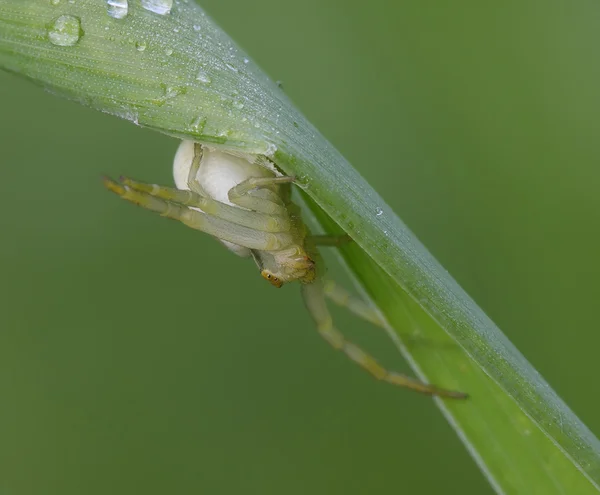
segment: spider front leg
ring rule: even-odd
[[[177,220],[194,229],[202,231],[219,239],[251,249],[269,251],[275,251],[283,249],[291,244],[293,240],[291,234],[284,232],[268,232],[238,224],[209,214],[192,209],[187,206],[166,200],[158,195],[153,195],[142,190],[135,189],[127,185],[127,179],[123,185],[105,177],[104,183],[107,188],[121,197],[133,203],[160,214],[165,217]],[[165,192],[159,188],[158,191]]]
[[[244,208],[270,215],[287,215],[287,209],[279,194],[267,188],[270,186],[293,183],[295,179],[294,177],[285,176],[283,177],[250,178],[242,182],[229,190],[228,195],[229,200],[233,203]]]
[[[250,211],[226,204],[199,193],[189,190],[185,190],[134,181],[123,176],[120,180],[122,185],[140,193],[163,199],[169,202],[200,209],[205,213],[253,229],[266,232],[288,232],[290,228],[290,221],[286,216],[278,215],[268,215],[263,213]]]
[[[334,327],[332,319],[326,304],[324,291],[320,280],[311,283],[302,285],[302,293],[307,308],[317,326],[318,331],[326,341],[336,349],[342,350],[345,354],[376,378],[394,385],[411,389],[415,391],[429,395],[436,395],[442,397],[462,399],[467,398],[467,394],[460,392],[442,389],[398,373],[386,370],[374,358],[354,344],[346,340],[342,333]]]

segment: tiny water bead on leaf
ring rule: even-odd
[[[189,141],[183,141],[176,154],[173,169],[176,188],[143,183],[122,177],[119,182],[105,179],[106,187],[126,200],[213,236],[238,256],[252,258],[257,266],[262,277],[277,288],[294,281],[300,282],[304,302],[322,337],[335,349],[339,350],[379,380],[426,394],[449,398],[465,399],[467,394],[439,388],[383,368],[374,358],[346,339],[334,325],[326,303],[326,296],[367,320],[382,325],[378,315],[370,306],[330,281],[324,283],[323,278],[325,271],[317,246],[337,247],[351,239],[347,236],[312,235],[301,217],[300,207],[291,200],[292,184],[296,182],[296,178],[281,175],[267,156],[218,150]]]
[[[211,79],[205,70],[201,68],[200,70],[199,68],[196,78],[197,80],[204,84],[209,84],[211,83]]]
[[[155,13],[161,15],[169,14],[172,8],[173,4],[173,0],[141,0],[142,7],[147,10]]]
[[[108,15],[116,19],[121,19],[127,16],[129,7],[128,4],[128,0],[107,0],[107,9]]]
[[[79,18],[71,15],[61,15],[52,21],[48,28],[48,38],[51,43],[58,46],[63,46],[67,47],[76,45],[83,35],[83,31],[81,27],[81,22]]]

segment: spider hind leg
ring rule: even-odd
[[[373,357],[351,342],[345,339],[342,333],[334,327],[333,322],[325,301],[325,294],[322,284],[318,280],[313,283],[302,285],[302,294],[308,310],[316,324],[320,334],[334,348],[342,351],[351,359],[377,379],[398,386],[410,389],[424,394],[457,399],[466,399],[468,395],[461,392],[443,389],[433,385],[424,383],[418,380],[386,369],[377,362]]]

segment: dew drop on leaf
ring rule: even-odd
[[[196,79],[202,83],[206,84],[210,84],[211,83],[211,79],[206,72],[202,69],[200,69],[197,74]]]
[[[172,8],[173,4],[173,0],[141,0],[142,7],[147,10],[160,15],[164,15],[169,14]]]
[[[128,15],[128,0],[107,0],[107,9],[108,15],[116,19],[121,19]]]
[[[61,15],[54,20],[49,26],[48,31],[48,38],[51,43],[58,46],[74,46],[79,41],[83,34],[80,19],[74,16],[68,15]]]

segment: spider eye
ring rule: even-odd
[[[262,277],[264,278],[277,288],[280,288],[283,284],[283,282],[279,278],[275,276],[267,270],[262,270],[261,273]]]

